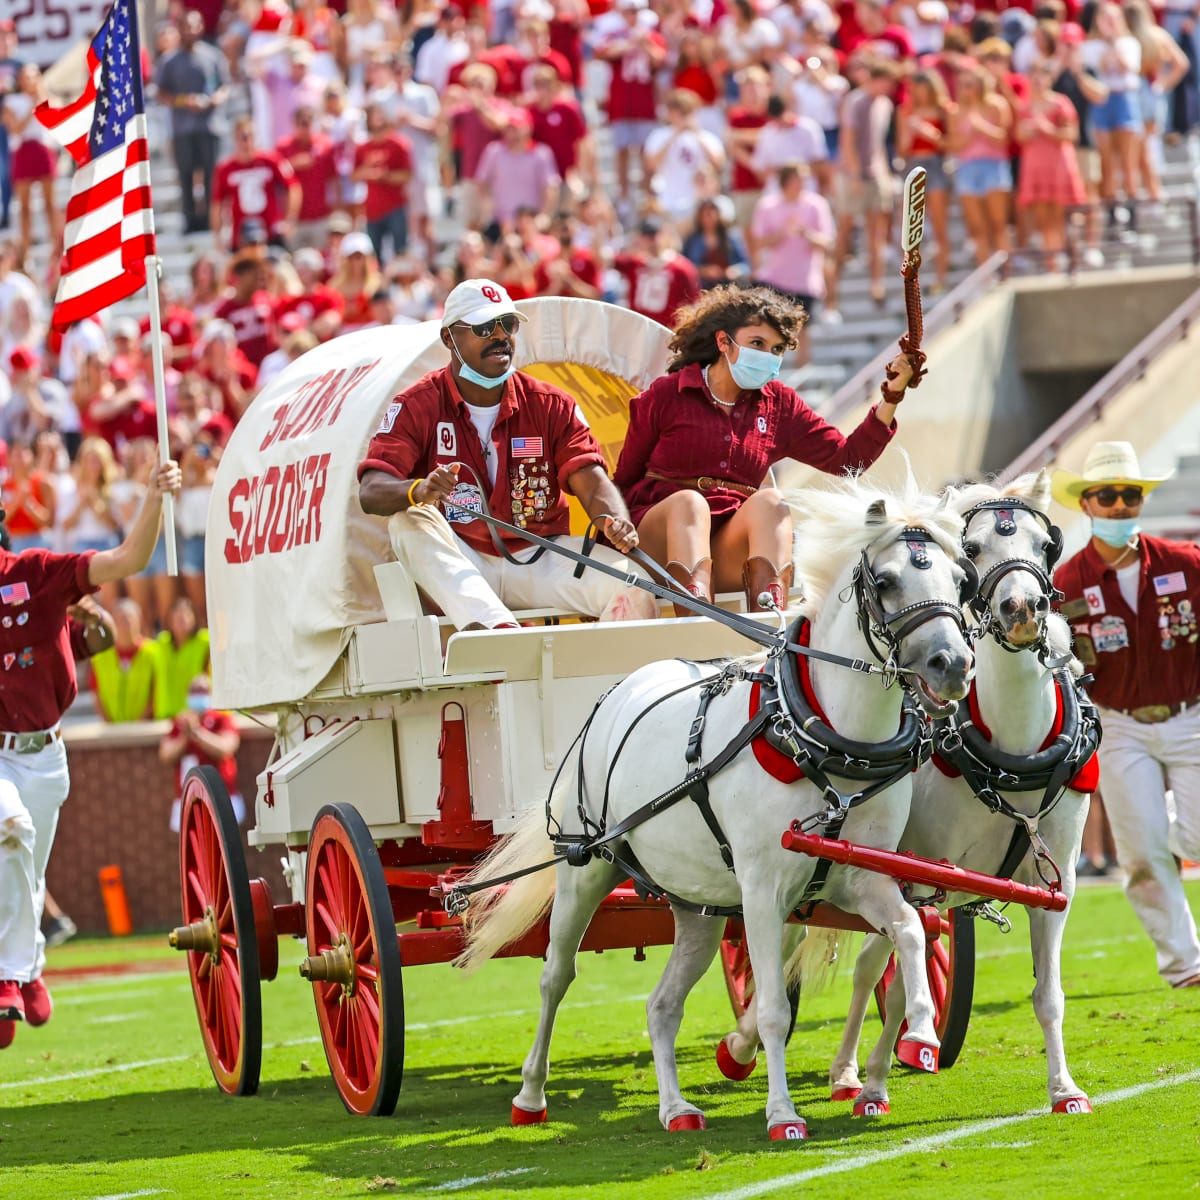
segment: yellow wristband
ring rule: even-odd
[[[408,502],[410,507],[419,506],[423,506],[414,497],[415,490],[420,483],[423,482],[423,477],[413,480],[407,493]]]

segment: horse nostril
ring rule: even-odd
[[[1021,602],[1015,597],[1010,596],[1004,599],[1000,605],[1000,610],[1003,616],[1014,616],[1021,606]]]
[[[1050,608],[1050,598],[1043,593],[1038,599],[1035,606],[1037,612],[1044,614],[1048,612]]]
[[[943,673],[947,672],[951,665],[952,661],[952,657],[948,651],[942,650],[932,654],[928,661],[928,666],[933,672]]]

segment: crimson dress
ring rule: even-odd
[[[1075,146],[1070,142],[1041,132],[1033,139],[1022,144],[1018,194],[1018,204],[1049,203],[1065,207],[1085,204],[1086,192],[1079,172]],[[1055,127],[1061,129],[1076,121],[1075,109],[1066,96],[1055,93],[1053,97],[1054,104],[1048,115]],[[1017,121],[1032,119],[1032,108],[1027,105],[1018,110]]]

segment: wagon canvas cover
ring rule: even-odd
[[[373,564],[391,558],[385,519],[364,515],[358,503],[357,465],[397,394],[450,360],[435,322],[364,330],[336,338],[303,356],[264,388],[239,422],[226,448],[216,476],[207,527],[206,566],[215,702],[230,709],[263,707],[302,700],[322,681],[336,662],[353,626],[386,619],[373,574]],[[623,438],[627,400],[666,369],[668,330],[629,311],[598,302],[549,298],[521,302],[530,319],[518,335],[516,363],[576,394],[611,462]]]

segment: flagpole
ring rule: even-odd
[[[156,418],[160,463],[165,463],[171,458],[166,402],[159,283],[159,257],[155,254],[146,257],[146,286],[148,295]],[[163,520],[168,576],[179,575],[175,520],[175,499],[172,493],[163,493]]]

